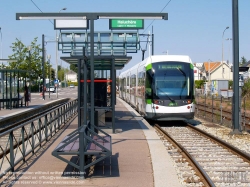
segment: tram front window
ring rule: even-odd
[[[191,97],[190,94],[190,77],[191,73],[190,64],[186,63],[178,62],[161,62],[153,64],[154,72],[155,70],[153,78],[152,85],[155,100],[156,99],[169,99],[169,97],[173,98],[174,99],[186,99]]]

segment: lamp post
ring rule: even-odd
[[[229,46],[229,48],[228,52],[229,50],[228,55],[228,64],[231,70],[230,61],[230,57],[231,59],[230,55],[231,57],[230,52],[230,43]],[[233,39],[231,38],[226,38],[225,40],[229,41]],[[229,79],[230,81],[230,77],[231,71],[229,71]]]
[[[2,50],[3,52],[2,45],[2,35],[1,28],[0,26],[1,39],[1,56],[0,56],[2,60],[2,54],[3,56],[2,52],[3,54]]]
[[[28,46],[29,58],[29,69],[28,67],[29,71],[29,94],[31,91],[31,87],[30,89],[31,85],[31,75],[30,77],[31,73],[31,46]]]
[[[1,77],[1,88],[0,89],[2,90],[0,90],[2,94],[2,98],[4,98],[4,82],[3,78],[4,74],[2,72],[0,75],[1,75],[0,79]],[[0,26],[1,40],[1,54],[0,58],[2,59],[2,33],[1,28]],[[2,69],[3,67],[3,62],[2,64]]]
[[[224,74],[223,63],[223,59],[224,55],[223,57],[224,53],[224,48],[223,50],[224,45],[223,47],[224,41],[223,42],[224,38],[224,34],[227,29],[229,29],[229,27],[226,27],[223,32],[222,39],[222,78],[224,78]]]
[[[56,73],[55,71],[56,76],[56,80],[58,80],[58,42],[57,29],[56,31]],[[58,85],[56,89],[57,99],[58,97]],[[62,10],[66,10],[68,8],[62,8],[59,12],[59,14]]]
[[[47,55],[48,62],[49,66],[49,78],[48,76],[49,80],[49,89],[48,87],[49,91],[48,89],[49,93],[49,99],[50,97],[50,76],[51,72],[50,61],[51,55]]]
[[[228,48],[229,53],[228,57],[229,56],[228,58],[229,62],[230,65],[230,57],[231,59],[230,55],[231,57],[230,53],[231,49],[230,51],[230,43],[229,46],[229,50]],[[231,40],[232,42],[232,38],[227,38],[224,40],[230,41]]]

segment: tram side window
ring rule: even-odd
[[[123,88],[124,90],[125,78],[122,78],[121,80],[120,89],[119,87],[120,91],[124,91]]]
[[[136,76],[135,74],[131,75],[130,79],[131,77],[130,81],[131,79],[131,94],[135,94],[136,78]]]
[[[142,79],[143,74],[144,73],[140,72],[138,74],[138,79],[137,92],[138,96],[142,96],[143,95],[142,92],[142,86],[143,88]]]
[[[129,93],[129,87],[130,89],[129,82],[129,77],[125,78],[127,79],[126,83],[127,82],[126,88],[126,92]]]
[[[150,97],[151,99],[152,95],[152,87],[151,89],[152,81],[152,77],[148,71],[147,72],[145,81],[146,91],[146,97],[149,98]]]
[[[142,84],[142,89],[141,87],[142,95],[146,94],[145,93],[145,72],[142,72],[142,80],[141,78]]]

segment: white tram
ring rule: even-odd
[[[160,121],[193,119],[195,110],[194,99],[195,101],[194,92],[194,74],[192,61],[189,56],[175,55],[155,55],[147,58],[131,68],[121,73],[119,77],[119,97],[127,102],[146,118],[152,120]]]

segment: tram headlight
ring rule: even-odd
[[[153,100],[154,105],[155,104],[159,104],[159,101],[157,100]]]
[[[163,104],[163,101],[161,100],[153,100],[154,105],[155,104],[159,104],[157,105],[162,104]]]

